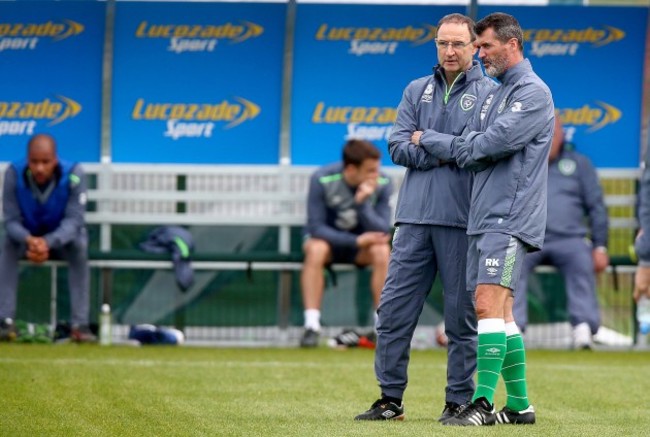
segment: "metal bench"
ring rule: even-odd
[[[100,293],[104,302],[111,302],[113,283],[113,270],[118,269],[173,269],[169,256],[147,253],[133,249],[116,249],[111,244],[114,227],[118,225],[181,225],[190,227],[240,225],[254,227],[278,227],[279,241],[277,250],[255,250],[226,243],[223,247],[199,247],[192,257],[192,267],[196,270],[241,270],[250,273],[257,270],[279,271],[278,298],[278,320],[281,327],[288,326],[292,273],[302,268],[302,252],[291,252],[291,227],[304,225],[306,197],[309,179],[316,167],[256,166],[224,166],[113,164],[83,164],[89,183],[86,224],[99,226],[99,250],[91,250],[89,254],[89,266],[101,270]],[[56,319],[57,270],[63,263],[52,261],[44,264],[51,268],[52,320]],[[401,169],[394,169],[391,174],[397,182],[401,181]],[[334,265],[335,270],[352,270],[352,265]],[[0,165],[0,171],[3,176],[6,165]],[[198,238],[197,245],[205,243]]]
[[[224,225],[273,226],[279,228],[279,241],[277,250],[260,252],[246,250],[236,251],[229,247],[198,251],[193,257],[193,268],[197,270],[273,270],[281,272],[278,287],[278,307],[280,328],[288,325],[292,272],[301,269],[302,254],[291,252],[291,228],[305,223],[305,202],[309,178],[315,167],[271,166],[219,166],[120,164],[83,164],[89,179],[89,207],[86,216],[87,223],[99,226],[99,251],[90,252],[90,267],[102,270],[101,293],[105,301],[110,301],[112,290],[112,270],[117,269],[172,269],[172,263],[167,257],[130,250],[120,250],[112,247],[111,237],[114,226],[126,224],[158,225],[169,224],[192,226],[220,226]],[[605,201],[610,208],[634,208],[635,194],[608,194]],[[599,171],[603,181],[630,181],[638,177],[638,171],[618,170]],[[611,217],[610,224],[611,229],[634,229],[637,225],[634,217]],[[629,260],[614,258],[610,271],[626,271],[634,268]],[[52,295],[56,297],[56,278],[59,261],[46,263],[52,270]],[[389,173],[396,182],[396,194],[402,179],[403,168],[390,168]],[[6,165],[0,164],[0,183]],[[340,265],[335,268],[344,269],[352,267]],[[55,322],[56,307],[51,314]]]

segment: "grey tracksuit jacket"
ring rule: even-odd
[[[389,152],[394,163],[407,168],[397,201],[395,223],[439,225],[466,228],[469,209],[469,199],[471,188],[471,173],[458,167],[455,162],[443,163],[421,148],[411,143],[411,136],[414,131],[424,131],[428,129],[460,135],[469,119],[476,110],[477,101],[487,94],[487,90],[496,86],[495,82],[483,75],[480,65],[475,60],[473,66],[466,72],[460,75],[449,91],[444,76],[444,72],[438,65],[434,70],[434,74],[414,80],[406,88],[399,106],[397,119],[389,141]],[[448,101],[445,105],[445,96]]]
[[[475,172],[467,234],[474,235],[490,232],[502,233],[514,236],[533,248],[542,248],[544,238],[547,212],[547,193],[548,155],[553,134],[554,116],[554,106],[550,88],[533,72],[529,61],[525,59],[498,78],[502,85],[489,94],[482,104],[478,119],[472,130],[465,138],[446,135],[431,131],[425,133],[420,140],[421,146],[438,158],[444,160],[455,160],[459,166]]]
[[[303,238],[319,238],[328,242],[333,246],[355,248],[357,235],[370,231],[385,232],[390,232],[390,219],[391,211],[389,202],[392,191],[392,184],[389,177],[381,173],[376,191],[363,204],[357,204],[354,199],[356,188],[348,185],[343,178],[343,163],[333,163],[320,168],[311,176],[308,194],[307,207],[307,223],[303,230]]]
[[[569,320],[573,326],[583,323],[590,325],[592,333],[596,333],[601,323],[599,306],[596,294],[596,278],[594,274],[592,247],[606,247],[608,238],[608,216],[596,170],[586,156],[571,150],[562,150],[558,157],[549,163],[548,180],[548,218],[543,250],[527,254],[515,294],[513,311],[516,322],[521,329],[525,329],[528,323],[528,301],[527,296],[528,278],[536,266],[549,263],[557,267],[563,278],[565,283]],[[589,232],[592,243],[585,242],[585,238]]]
[[[548,217],[545,240],[546,242],[575,237],[585,238],[589,234],[594,247],[607,247],[608,237],[608,216],[596,170],[587,156],[571,150],[563,150],[559,156],[549,164],[548,193]],[[590,219],[587,224],[584,219],[586,213]]]

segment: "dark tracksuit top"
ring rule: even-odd
[[[406,88],[399,106],[397,119],[389,140],[389,152],[394,163],[407,168],[398,198],[395,223],[428,224],[466,228],[469,210],[470,192],[472,180],[470,172],[459,168],[454,163],[444,164],[410,141],[412,133],[417,130],[425,132],[430,129],[455,135],[460,135],[474,112],[479,98],[496,85],[494,81],[483,75],[480,65],[474,60],[472,67],[466,72],[461,74],[451,88],[447,86],[443,70],[438,65],[434,70],[434,74],[414,80]]]
[[[361,233],[373,231],[389,233],[390,229],[391,208],[389,202],[392,191],[392,184],[388,176],[380,174],[376,191],[361,204],[356,204],[354,197],[357,189],[348,185],[343,178],[343,163],[334,163],[319,168],[312,176],[310,180],[307,203],[307,223],[303,230],[303,238],[316,238],[324,240],[334,247],[351,248],[356,248],[356,239]]]
[[[550,264],[558,268],[564,279],[567,297],[567,308],[569,315],[569,320],[573,326],[583,323],[589,324],[592,333],[596,333],[600,325],[600,312],[596,292],[596,285],[592,252],[595,247],[607,247],[608,237],[608,217],[602,191],[596,170],[586,156],[571,150],[562,150],[558,157],[549,163],[548,178],[548,216],[544,245],[541,251],[527,254],[515,295],[513,312],[517,323],[524,330],[528,322],[527,297],[528,277],[537,265]]]
[[[587,156],[571,150],[563,150],[557,158],[549,163],[548,192],[548,218],[544,243],[574,237],[585,238],[589,235],[593,247],[607,247],[608,239],[608,217],[602,191],[596,170]],[[584,221],[587,215],[588,222]]]
[[[51,257],[65,260],[68,264],[68,280],[71,310],[70,320],[73,325],[87,325],[89,314],[89,273],[87,259],[87,237],[84,217],[86,202],[86,182],[82,168],[77,164],[60,161],[54,173],[54,184],[42,190],[30,183],[26,160],[11,164],[6,170],[3,188],[3,211],[6,236],[0,259],[0,318],[15,318],[19,259],[25,256],[26,238],[30,235],[43,237],[49,246]]]

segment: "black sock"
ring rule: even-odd
[[[388,396],[382,394],[382,400],[387,402],[391,402],[398,406],[401,406],[402,403],[402,399]]]

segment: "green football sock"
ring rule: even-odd
[[[521,411],[525,409],[529,406],[529,402],[527,394],[526,369],[526,360],[524,342],[521,333],[510,335],[506,339],[507,345],[507,350],[502,369],[501,374],[505,383],[507,394],[507,399],[506,406],[512,410],[517,411]]]
[[[482,397],[487,399],[490,404],[493,404],[494,394],[498,382],[501,369],[506,352],[506,336],[504,331],[500,332],[478,333],[478,339],[477,362],[477,386],[472,401]]]

